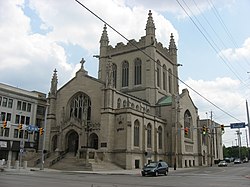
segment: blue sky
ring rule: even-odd
[[[161,42],[168,48],[170,33],[174,33],[175,38],[178,48],[178,62],[183,65],[179,69],[180,79],[214,104],[208,102],[191,90],[190,91],[193,100],[199,111],[200,118],[206,118],[211,111],[216,122],[227,125],[234,122],[247,121],[245,105],[246,100],[250,100],[249,94],[250,86],[250,59],[250,25],[248,24],[250,16],[250,1],[246,0],[164,0],[153,0],[131,0],[79,0],[129,39],[139,40],[144,34],[148,11],[152,10],[156,28],[157,40]],[[99,41],[104,24],[73,0],[42,0],[13,0],[11,1],[0,1],[0,79],[3,83],[29,90],[36,90],[48,93],[53,70],[58,69],[59,87],[73,77],[80,66],[81,57],[86,59],[85,68],[92,76],[97,77],[98,61],[92,56],[99,53]],[[235,145],[236,134],[234,130],[227,128],[222,140],[226,146]],[[109,28],[108,29],[110,44],[114,46],[118,42],[127,42]],[[242,144],[246,145],[245,129],[241,129],[242,133]],[[180,91],[188,86],[180,83]],[[226,111],[229,115],[222,111]]]

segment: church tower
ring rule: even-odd
[[[50,91],[48,95],[48,100],[47,113],[46,130],[46,140],[49,140],[50,140],[50,137],[51,127],[55,127],[56,123],[56,108],[57,90],[58,79],[57,76],[57,70],[55,69],[52,77]],[[45,150],[50,150],[50,148],[49,141],[47,141],[45,144]]]

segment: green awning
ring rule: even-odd
[[[166,96],[162,97],[162,98],[158,100],[157,105],[171,105],[172,103],[172,96]]]

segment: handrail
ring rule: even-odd
[[[60,153],[59,156],[52,160],[49,164],[49,166],[51,166],[55,164],[62,159],[63,159],[68,152],[68,148],[66,151]]]

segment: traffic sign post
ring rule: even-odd
[[[245,122],[242,122],[238,123],[231,123],[230,125],[231,129],[238,128],[245,128],[246,125]]]

